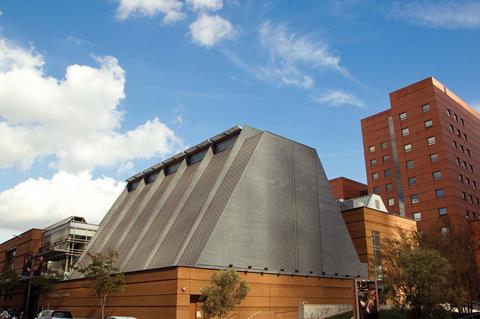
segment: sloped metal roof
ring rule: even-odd
[[[202,160],[190,164],[183,155],[167,164],[180,163],[175,173],[165,174],[166,166],[158,166],[134,176],[128,183],[135,183],[135,187],[127,187],[114,204],[101,223],[99,230],[87,249],[89,253],[107,252],[112,249],[119,253],[118,266],[122,272],[128,272],[172,266],[213,267],[225,267],[232,265],[236,268],[277,272],[282,270],[286,272],[312,274],[366,275],[366,265],[360,262],[340,212],[331,194],[329,185],[316,151],[311,148],[270,133],[246,126],[242,129],[236,127],[199,144],[183,153],[191,155],[195,150],[209,148]],[[146,178],[151,172],[160,170],[154,181]],[[89,261],[85,255],[79,260],[80,265]],[[80,277],[78,273],[71,278]]]

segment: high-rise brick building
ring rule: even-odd
[[[389,212],[413,218],[418,221],[419,230],[430,230],[447,231],[458,226],[466,226],[469,220],[480,218],[480,114],[437,80],[431,77],[390,93],[391,108],[362,120],[362,129],[368,185],[369,192],[381,195],[387,206]]]

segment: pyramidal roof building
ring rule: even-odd
[[[230,267],[276,273],[281,272],[316,275],[367,276],[367,266],[360,261],[331,190],[320,161],[315,149],[265,131],[246,126],[242,128],[237,126],[207,140],[128,179],[126,188],[116,201],[101,223],[99,230],[86,249],[91,253],[107,253],[110,249],[119,252],[118,265],[122,273],[178,266],[202,268],[219,268]],[[85,253],[78,264],[85,262]],[[74,273],[71,278],[78,278],[80,274]]]

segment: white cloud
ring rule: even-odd
[[[364,107],[364,103],[360,100],[354,95],[352,93],[341,90],[330,90],[324,92],[317,95],[312,96],[312,98],[315,102],[335,107],[338,107],[348,105],[358,107]]]
[[[123,189],[125,184],[110,178],[105,177],[93,179],[89,173],[71,174],[64,172],[58,172],[50,179],[39,178],[27,180],[10,189],[0,192],[0,223],[1,227],[9,230],[8,236],[18,234],[31,228],[43,228],[69,216],[76,215],[85,217],[87,222],[99,223]]]
[[[29,169],[35,160],[51,156],[55,158],[52,166],[71,172],[90,171],[96,167],[110,167],[123,164],[128,161],[166,155],[179,149],[182,143],[173,131],[157,119],[149,121],[125,133],[120,132],[124,114],[119,108],[121,102],[124,98],[125,72],[114,57],[95,58],[100,66],[68,65],[64,78],[59,79],[46,75],[43,70],[44,60],[34,49],[24,49],[0,38],[0,107],[0,148],[3,152],[0,158],[0,168],[8,168],[18,166],[23,169]]]
[[[235,30],[232,24],[218,15],[210,15],[203,13],[201,13],[196,20],[190,26],[190,32],[193,42],[197,44],[208,48],[213,46],[219,42],[224,39],[232,38],[235,34]]]
[[[65,39],[66,41],[66,42],[77,45],[78,46],[91,44],[90,42],[84,39],[78,37],[72,36],[74,35],[70,35]]]
[[[480,28],[480,1],[442,0],[444,1],[430,1],[412,2],[397,4],[393,9],[392,16],[398,19],[402,19],[413,25],[420,25],[433,28],[460,29],[467,29]]]
[[[164,15],[163,21],[168,24],[184,19],[184,14],[182,10],[183,4],[181,0],[118,0],[119,4],[117,11],[117,18],[120,20],[124,20],[134,16],[143,16],[152,17],[160,14]]]
[[[187,0],[187,3],[191,6],[193,10],[198,11],[207,10],[211,11],[215,11],[220,10],[223,6],[223,0]]]

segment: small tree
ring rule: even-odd
[[[407,308],[411,318],[440,318],[442,310],[441,305],[448,300],[448,296],[446,292],[448,281],[448,276],[451,270],[448,260],[437,251],[426,247],[419,246],[417,241],[413,237],[405,238],[390,241],[384,253],[385,271],[384,284],[387,297],[391,298],[395,303],[403,308]]]
[[[20,286],[20,281],[18,275],[15,270],[9,270],[11,271],[7,271],[0,274],[0,290],[5,289],[15,289]]]
[[[240,304],[243,299],[245,298],[249,291],[249,286],[247,282],[241,279],[240,275],[234,269],[228,269],[219,271],[213,274],[210,280],[210,286],[206,287],[201,290],[201,295],[200,299],[203,303],[202,309],[207,318],[215,318],[213,317],[225,318],[226,314],[233,310],[236,305]]]
[[[95,254],[88,253],[87,255],[91,261],[87,266],[78,268],[78,271],[91,280],[84,286],[93,291],[93,295],[98,296],[101,309],[101,318],[105,319],[105,307],[109,294],[123,289],[124,279],[124,275],[120,273],[114,273],[119,270],[113,265],[118,257],[118,253],[114,251],[110,251],[108,255],[102,255],[101,253]]]

